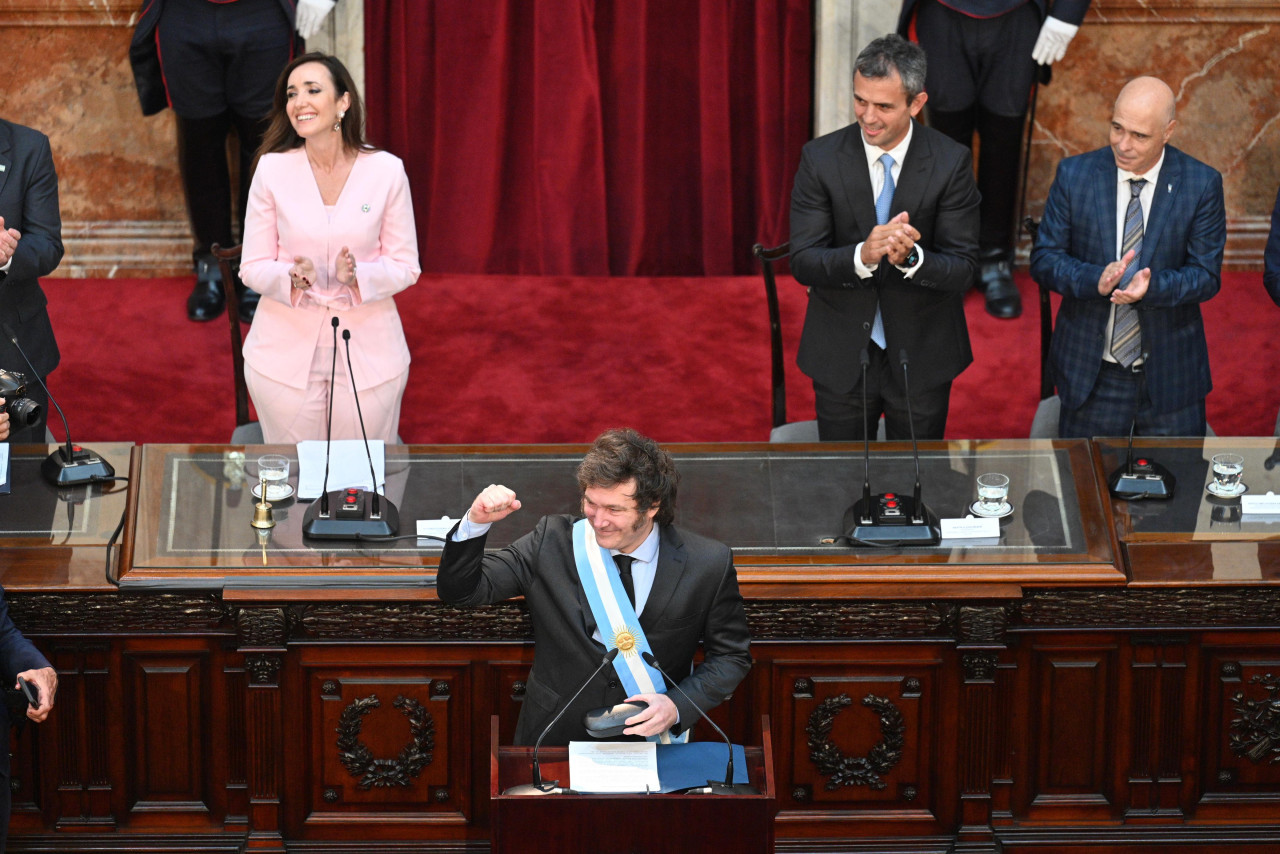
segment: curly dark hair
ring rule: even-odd
[[[635,485],[634,499],[639,510],[643,512],[655,506],[660,507],[654,519],[658,525],[670,525],[675,515],[677,492],[680,476],[672,458],[657,442],[629,428],[619,428],[606,431],[599,436],[578,467],[577,478],[580,489],[585,495],[586,488],[610,488],[634,479]]]

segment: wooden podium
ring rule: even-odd
[[[612,854],[686,854],[691,851],[721,850],[738,854],[773,854],[776,804],[769,718],[762,715],[762,745],[745,747],[750,783],[761,792],[757,795],[664,794],[552,794],[540,796],[502,795],[509,787],[532,782],[532,748],[498,745],[498,716],[492,716],[490,792],[493,854],[534,854],[538,852],[608,852]],[[567,747],[544,747],[538,752],[542,779],[569,782]]]

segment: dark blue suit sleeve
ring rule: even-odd
[[[58,265],[63,255],[57,178],[48,138],[40,134],[27,171],[29,178],[22,190],[22,214],[20,222],[5,221],[5,228],[16,228],[21,234],[8,275],[16,279],[33,279],[50,274]]]
[[[1280,191],[1277,196],[1271,219],[1271,225],[1268,239],[1266,244],[1263,281],[1267,291],[1276,305],[1280,307]]]
[[[1030,260],[1031,277],[1038,283],[1060,294],[1082,300],[1104,300],[1109,298],[1099,293],[1098,284],[1105,265],[1083,261],[1075,256],[1086,254],[1078,249],[1076,244],[1087,239],[1085,234],[1073,233],[1072,213],[1077,204],[1071,194],[1082,191],[1082,183],[1078,181],[1071,161],[1065,160],[1059,163],[1055,178],[1051,186]]]
[[[1226,224],[1222,176],[1215,170],[1211,170],[1211,177],[1203,185],[1200,197],[1196,200],[1186,247],[1185,262],[1180,268],[1153,270],[1150,286],[1137,308],[1162,308],[1204,302],[1217,294],[1220,288],[1221,272],[1226,236]]]
[[[50,667],[50,663],[21,632],[11,619],[2,589],[0,589],[0,674],[5,680],[4,685],[10,687],[15,684],[17,674],[29,670]]]

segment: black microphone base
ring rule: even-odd
[[[67,446],[61,446],[44,461],[41,466],[42,476],[50,483],[58,487],[81,485],[98,480],[115,477],[115,469],[96,453],[88,449],[72,445],[71,458],[67,459]]]
[[[1108,485],[1111,495],[1117,499],[1130,501],[1143,500],[1170,500],[1173,496],[1176,483],[1174,475],[1161,464],[1145,459],[1140,459],[1131,466],[1127,464],[1120,467],[1108,478]]]
[[[941,541],[938,517],[922,502],[917,506],[912,497],[891,493],[861,499],[846,511],[843,522],[846,538],[856,545],[886,548],[912,546],[934,546]]]
[[[359,489],[334,490],[327,494],[329,510],[328,515],[322,515],[322,500],[314,501],[304,513],[303,536],[315,539],[352,540],[397,536],[399,529],[398,509],[385,496],[377,495],[378,513],[373,513],[374,493]]]

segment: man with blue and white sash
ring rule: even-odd
[[[672,526],[679,475],[669,454],[653,441],[628,428],[602,433],[577,469],[584,518],[561,515],[542,517],[534,530],[504,549],[485,553],[485,539],[489,526],[521,508],[515,492],[497,483],[484,488],[447,539],[437,576],[439,598],[453,605],[482,606],[523,595],[533,622],[535,655],[515,733],[515,744],[531,744],[612,647],[620,650],[613,663],[593,680],[543,740],[548,745],[588,738],[582,719],[585,711],[622,702],[643,700],[649,707],[628,719],[626,737],[664,739],[680,735],[698,720],[698,711],[677,691],[668,692],[662,676],[643,662],[640,652],[649,651],[695,703],[707,710],[721,703],[745,677],[751,665],[747,622],[729,547]],[[704,659],[695,668],[692,658],[701,643]]]

